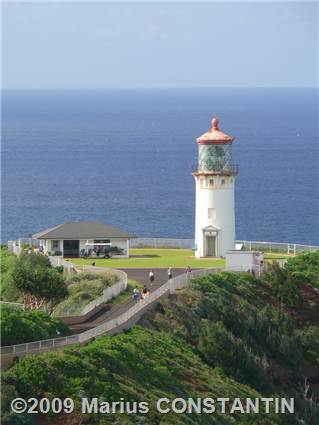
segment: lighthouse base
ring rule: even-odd
[[[195,243],[196,247],[195,254],[195,258],[210,257],[224,257],[226,252],[226,251],[235,249],[235,242],[234,233],[230,231],[226,232],[221,230],[214,226],[210,225],[200,230],[196,233]]]
[[[196,236],[196,247],[195,256],[196,258],[207,257],[215,257],[220,255],[219,252],[220,245],[219,242],[219,229],[214,226],[210,225],[200,230]]]
[[[204,247],[205,252],[204,253],[206,257],[215,257],[217,253],[216,246],[217,240],[216,236],[205,236]]]

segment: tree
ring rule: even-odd
[[[37,308],[44,306],[47,311],[52,314],[54,307],[62,300],[66,297],[68,293],[67,286],[62,275],[58,271],[51,267],[48,259],[41,254],[33,253],[28,254],[22,253],[18,258],[13,269],[12,276],[13,282],[18,291],[23,295],[25,305],[33,305]]]
[[[256,362],[258,358],[242,340],[234,337],[232,333],[228,331],[222,322],[215,322],[203,321],[198,343],[198,350],[201,356],[207,364],[222,369],[226,375],[233,377],[243,383],[247,383],[257,389],[265,389],[267,386],[267,380],[261,365]]]
[[[271,265],[268,271],[264,276],[266,281],[270,284],[273,294],[284,304],[289,307],[294,308],[299,308],[302,306],[303,302],[302,298],[299,292],[299,284],[303,282],[301,275],[290,271],[287,266],[282,268],[276,261],[275,263]]]
[[[316,251],[303,254],[289,259],[287,265],[287,269],[292,276],[301,283],[309,284],[316,287],[319,287],[319,251]]]
[[[52,338],[65,334],[67,330],[67,326],[59,319],[50,317],[45,311],[25,311],[7,306],[2,308],[1,321],[1,341],[2,345],[8,345],[19,344],[34,341]]]

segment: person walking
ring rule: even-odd
[[[153,283],[155,279],[155,277],[153,271],[154,270],[150,270],[149,275],[150,283],[151,287]]]
[[[148,295],[148,290],[146,286],[145,284],[142,290],[142,299],[145,299]]]
[[[135,287],[133,291],[133,297],[135,304],[137,304],[139,300],[139,291],[137,287]]]
[[[168,278],[169,280],[172,279],[173,275],[172,274],[172,270],[170,266],[168,269]]]
[[[189,267],[191,266],[188,266],[185,271],[187,275],[187,279],[189,279],[192,271],[193,270]]]

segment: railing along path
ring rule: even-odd
[[[78,343],[84,343],[90,341],[92,338],[109,333],[112,334],[122,330],[127,324],[126,328],[132,327],[137,321],[150,305],[167,293],[172,293],[188,285],[189,279],[192,277],[204,274],[218,272],[218,269],[199,269],[186,274],[180,275],[173,278],[152,292],[147,298],[128,308],[128,310],[113,319],[108,320],[92,329],[86,331],[75,335],[31,342],[27,343],[1,347],[1,356],[9,355],[24,356],[28,354],[35,354],[38,352],[50,351],[54,349]]]

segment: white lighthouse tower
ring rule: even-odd
[[[235,249],[235,212],[234,195],[235,177],[238,173],[237,167],[232,164],[232,143],[234,138],[222,132],[218,127],[218,120],[214,117],[211,122],[211,128],[196,140],[198,145],[198,164],[193,175],[195,177],[196,191],[195,236],[195,254],[196,258],[211,256],[224,256],[226,251]]]

